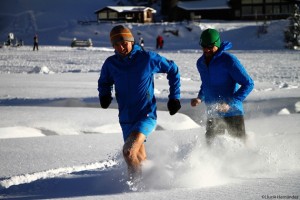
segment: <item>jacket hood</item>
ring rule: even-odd
[[[232,43],[227,41],[223,41],[220,46],[220,47],[214,56],[214,57],[218,57],[219,56],[225,51],[231,49],[232,45]]]
[[[220,51],[224,51],[228,50],[232,48],[232,43],[228,41],[223,41],[221,44],[220,49],[219,47]]]

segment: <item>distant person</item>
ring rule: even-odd
[[[9,46],[13,43],[10,41],[12,41],[9,35],[7,41],[7,46]]]
[[[7,38],[7,44],[6,42],[7,46],[9,46],[11,45],[11,40],[9,36]]]
[[[19,46],[24,46],[24,41],[21,39],[20,38],[18,45]]]
[[[244,118],[244,112],[242,103],[252,90],[254,86],[254,82],[238,59],[233,55],[225,51],[232,47],[232,43],[225,41],[221,43],[219,32],[214,29],[207,29],[201,33],[200,44],[203,50],[203,55],[197,60],[197,68],[200,74],[201,80],[200,90],[197,97],[191,100],[191,106],[193,107],[198,105],[203,102],[206,104],[207,108],[206,136],[207,144],[210,145],[215,137],[220,134],[224,134],[226,129],[230,135],[241,139],[245,141],[246,137]]]
[[[12,46],[13,45],[12,42],[14,39],[14,34],[13,33],[9,33],[8,35],[7,44],[6,42],[7,46]]]
[[[115,50],[115,54],[107,58],[103,64],[98,82],[99,99],[101,107],[105,109],[108,108],[112,100],[112,89],[114,84],[115,95],[118,104],[119,114],[119,122],[122,129],[124,142],[123,149],[123,156],[128,166],[128,170],[129,178],[133,180],[138,180],[141,175],[141,164],[146,158],[146,152],[144,143],[146,139],[154,130],[156,126],[157,115],[156,110],[157,108],[154,93],[154,74],[159,73],[166,73],[169,85],[169,99],[167,104],[170,115],[176,114],[181,107],[180,102],[180,76],[178,66],[172,61],[165,58],[154,52],[143,51],[139,45],[134,44],[134,38],[130,30],[122,25],[119,25],[112,28],[110,35],[110,40],[112,45]]]
[[[140,36],[139,43],[143,50],[144,50],[144,39],[141,37]]]
[[[164,44],[164,40],[162,36],[160,35],[158,35],[156,39],[156,49],[162,49]]]
[[[36,48],[37,52],[39,50],[38,47],[38,36],[36,33],[33,39],[34,41],[33,51],[35,51]]]

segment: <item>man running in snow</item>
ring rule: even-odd
[[[134,38],[130,30],[122,25],[118,25],[113,28],[110,33],[110,41],[115,50],[115,54],[107,58],[103,64],[98,82],[98,87],[100,104],[102,108],[108,108],[112,100],[112,86],[114,85],[116,99],[118,104],[119,114],[119,122],[122,129],[124,142],[123,151],[123,155],[128,167],[129,178],[134,179],[139,178],[141,174],[141,162],[146,159],[146,154],[144,142],[151,132],[155,129],[157,116],[156,113],[156,100],[154,94],[154,73],[166,73],[170,88],[169,100],[167,105],[169,110],[170,115],[174,115],[181,108],[180,101],[180,76],[178,66],[172,61],[165,58],[154,52],[146,52],[138,45],[134,43]]]
[[[200,74],[202,85],[201,83],[199,94],[198,92],[198,97],[191,100],[191,106],[194,107],[203,102],[207,105],[206,139],[209,146],[217,134],[224,134],[226,128],[230,135],[240,138],[245,141],[246,137],[244,119],[243,100],[247,97],[254,87],[254,83],[239,60],[233,55],[225,51],[232,47],[232,43],[225,41],[221,43],[219,32],[214,29],[207,29],[201,33],[200,44],[203,50],[203,55],[197,60],[197,68]]]

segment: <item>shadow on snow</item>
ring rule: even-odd
[[[110,195],[122,193],[126,192],[130,192],[125,178],[123,166],[114,166],[103,170],[92,170],[82,171],[66,175],[59,177],[42,179],[29,183],[18,185],[11,186],[7,189],[0,189],[0,195],[6,199],[46,199],[57,198],[78,197],[85,196],[106,195]]]

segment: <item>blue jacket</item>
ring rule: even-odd
[[[167,78],[169,81],[170,90],[169,99],[180,99],[180,76],[178,67],[174,62],[167,59],[154,52],[147,52],[143,50],[138,45],[134,45],[132,50],[129,56],[122,58],[117,52],[106,59],[102,67],[100,77],[98,81],[98,86],[99,96],[111,95],[113,84],[115,87],[115,94],[118,105],[119,113],[119,123],[132,123],[136,122],[142,118],[147,117],[157,118],[156,111],[156,100],[154,94],[154,73],[167,73]]]
[[[210,62],[208,66],[206,64],[204,54],[199,58],[197,62],[197,68],[200,74],[201,80],[202,82],[198,96],[207,106],[208,117],[219,117],[232,116],[243,115],[244,113],[242,102],[248,95],[252,90],[254,86],[254,82],[248,74],[243,66],[237,58],[233,55],[225,51],[231,48],[232,44],[229,42],[222,42],[220,47]],[[230,105],[230,110],[226,113],[222,113],[217,111],[216,107],[218,103],[226,103]]]

